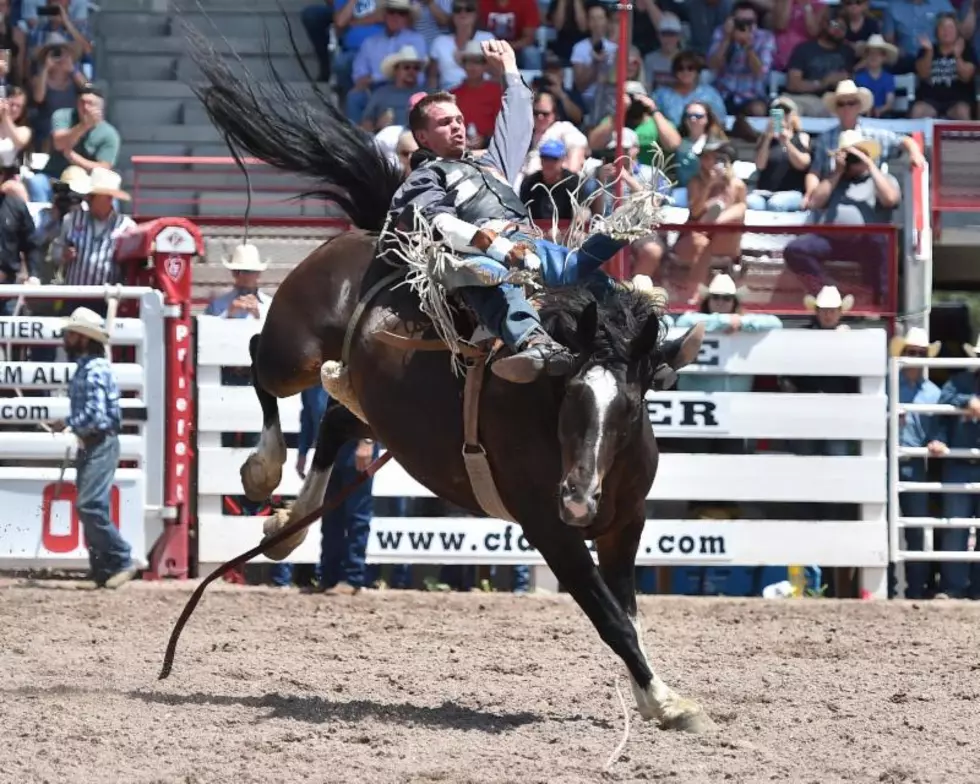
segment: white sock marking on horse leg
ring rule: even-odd
[[[637,682],[630,673],[630,681],[639,712],[644,719],[653,719],[661,717],[666,706],[671,702],[677,699],[677,695],[660,679],[650,664],[644,645],[642,631],[638,619],[634,617],[631,621],[636,631],[640,651],[652,674],[652,679],[649,685],[644,689]]]
[[[248,457],[240,470],[242,484],[247,497],[254,501],[264,500],[277,488],[282,476],[282,468],[287,458],[285,442],[278,417],[272,426],[263,428],[257,447]]]
[[[256,452],[261,458],[275,463],[281,466],[285,464],[287,458],[285,441],[278,418],[271,427],[262,430]]]
[[[312,469],[307,475],[295,502],[289,510],[279,510],[275,515],[268,517],[263,526],[263,534],[270,535],[296,520],[300,519],[313,511],[322,504],[332,468],[324,470]],[[299,531],[268,551],[267,555],[277,560],[283,559],[302,544],[313,521]]]

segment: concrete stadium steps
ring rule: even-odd
[[[263,56],[267,51],[274,55],[293,55],[293,48],[286,36],[285,27],[275,33],[262,23],[261,19],[252,21],[251,38],[240,37],[236,39],[226,35],[227,40],[219,39],[212,39],[215,50],[221,53],[233,52],[243,56]],[[102,49],[110,54],[131,54],[139,56],[160,55],[187,56],[189,49],[189,44],[186,38],[181,33],[142,37],[130,35],[123,37],[107,37]],[[313,50],[302,30],[295,31],[297,50],[302,54],[312,54]],[[267,30],[273,37],[267,41],[263,40]]]

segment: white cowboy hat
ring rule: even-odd
[[[874,161],[879,160],[882,150],[880,143],[872,139],[866,137],[857,129],[845,130],[840,133],[837,149],[845,151],[850,148],[857,148],[863,152]]]
[[[849,294],[842,298],[840,293],[836,286],[823,286],[816,298],[811,295],[806,295],[803,301],[805,308],[811,311],[818,309],[840,309],[844,312],[850,311],[854,304],[854,297]]]
[[[107,195],[121,200],[130,201],[130,195],[121,189],[122,178],[120,174],[109,169],[101,167],[96,167],[91,170],[89,195]]]
[[[963,343],[963,348],[966,354],[971,357],[977,357],[980,353],[980,336],[978,336],[978,342],[975,346],[967,343]]]
[[[268,267],[268,261],[263,261],[260,257],[259,249],[254,245],[250,243],[242,243],[235,246],[230,259],[226,257],[221,260],[224,267],[232,271],[255,272],[260,272],[265,271]]]
[[[400,64],[416,62],[424,65],[425,59],[420,56],[414,47],[410,45],[406,45],[396,52],[384,58],[381,64],[381,70],[383,75],[386,80],[393,80],[395,68]]]
[[[941,341],[929,342],[928,333],[924,328],[918,327],[911,327],[904,336],[894,336],[890,342],[890,350],[891,356],[900,356],[907,346],[915,348],[922,349],[927,351],[927,356],[931,358],[936,356],[939,352],[941,347]]]
[[[91,191],[91,179],[87,171],[78,165],[69,165],[60,173],[59,182],[68,186],[71,191],[80,195],[88,195]]]
[[[838,102],[842,98],[850,98],[857,97],[861,103],[861,113],[866,114],[874,105],[874,96],[867,88],[857,86],[853,80],[848,79],[840,81],[834,91],[825,93],[822,97],[823,103],[832,114],[836,112]]]
[[[735,282],[731,276],[725,273],[719,273],[714,276],[709,285],[699,284],[698,288],[699,298],[704,299],[711,296],[729,296],[741,299],[747,293],[745,287],[737,287]]]
[[[864,50],[866,51],[875,49],[884,52],[888,61],[898,57],[899,52],[898,48],[885,40],[881,34],[874,34],[867,39],[864,45]]]
[[[632,148],[640,146],[639,138],[635,130],[628,128],[623,128],[623,142],[624,152]],[[614,130],[605,149],[611,150],[615,150],[617,145],[617,135]]]
[[[459,57],[460,61],[467,58],[477,58],[483,60],[487,59],[482,47],[482,43],[474,38],[467,42],[463,49],[459,51]]]
[[[84,335],[106,345],[109,341],[109,336],[103,318],[89,308],[79,307],[74,310],[69,318],[64,321],[62,328],[63,332],[68,331]]]

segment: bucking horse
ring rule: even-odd
[[[276,401],[328,380],[320,370],[342,368],[346,393],[332,398],[319,427],[312,466],[291,509],[266,523],[266,536],[315,510],[323,501],[331,468],[341,446],[351,438],[377,438],[409,474],[436,495],[479,516],[489,514],[514,520],[609,646],[626,664],[640,715],[672,730],[703,731],[713,725],[699,704],[676,693],[653,670],[641,643],[634,583],[635,558],[645,522],[645,501],[657,471],[659,452],[643,400],[659,367],[678,369],[696,358],[703,335],[702,326],[666,343],[662,309],[651,298],[619,284],[601,297],[582,285],[546,291],[536,297],[544,328],[576,354],[575,371],[561,379],[545,375],[527,384],[513,384],[483,372],[487,354],[471,350],[464,381],[442,350],[433,350],[431,321],[403,274],[378,247],[391,200],[402,179],[402,172],[314,86],[313,99],[298,97],[268,62],[272,80],[261,83],[199,36],[191,35],[192,51],[205,79],[195,90],[211,118],[233,146],[279,169],[318,180],[317,194],[344,209],[354,227],[327,241],[293,269],[277,290],[260,333],[249,342],[252,380],[263,414],[261,439],[241,470],[244,491],[251,500],[267,499],[279,485],[286,453]],[[272,559],[283,560],[304,539],[306,528],[265,552]],[[456,304],[453,316],[461,330],[476,326],[463,307]],[[586,543],[595,540],[597,566]]]

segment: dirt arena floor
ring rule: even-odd
[[[115,593],[8,581],[0,585],[0,719],[4,740],[0,757],[0,782],[16,784],[314,782],[516,782],[666,781],[671,782],[967,782],[980,780],[980,606],[976,603],[895,603],[644,598],[641,607],[647,649],[665,679],[685,695],[700,699],[719,727],[702,737],[669,733],[639,719],[621,666],[568,597],[370,592],[352,598],[220,585],[209,592],[185,631],[171,679],[156,681],[168,633],[190,591],[186,586],[133,584]],[[632,727],[628,745],[606,777],[601,767],[620,739],[624,722],[613,682],[618,678],[630,708]]]

